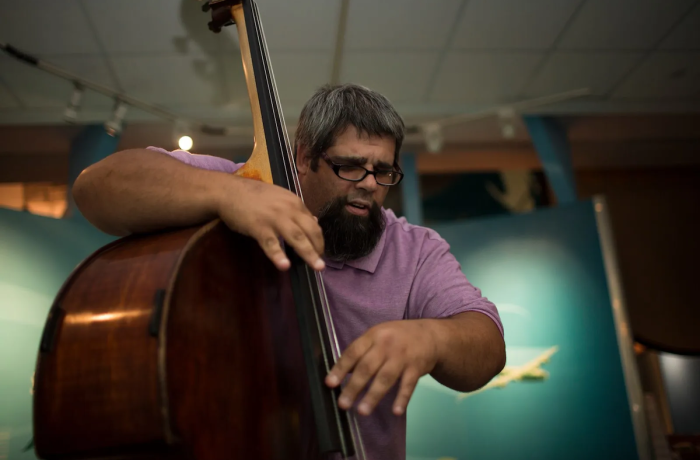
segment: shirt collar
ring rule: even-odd
[[[332,260],[324,258],[326,265],[335,269],[342,269],[346,265],[356,269],[362,270],[374,274],[382,255],[386,240],[386,236],[387,230],[385,226],[379,241],[371,253],[364,257],[357,259],[344,262]],[[382,217],[386,224],[386,212],[382,207]]]

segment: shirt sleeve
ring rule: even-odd
[[[155,146],[150,146],[146,149],[165,154],[182,162],[200,169],[230,173],[236,172],[245,163],[236,163],[230,160],[218,157],[207,155],[194,154],[186,151],[180,150],[169,151]]]
[[[504,332],[502,323],[496,306],[483,295],[479,289],[471,284],[462,271],[459,263],[451,252],[449,244],[433,231],[426,236],[421,253],[421,257],[409,296],[409,315],[410,319],[431,318],[446,318],[464,312],[473,311],[485,314],[495,322],[503,337]]]

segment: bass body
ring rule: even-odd
[[[231,231],[217,219],[203,226],[120,239],[93,254],[74,271],[58,294],[45,327],[35,375],[34,402],[35,449],[39,458],[195,458],[201,460],[228,458],[282,459],[313,458],[309,429],[303,437],[301,431],[310,427],[308,377],[305,371],[297,316],[288,274],[277,270],[254,241]]]

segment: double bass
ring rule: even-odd
[[[34,379],[33,421],[35,453],[41,459],[275,459],[315,459],[331,454],[344,458],[365,456],[354,412],[337,408],[338,389],[329,389],[323,380],[340,355],[321,273],[314,272],[290,247],[285,248],[292,267],[283,273],[275,268],[254,239],[235,233],[218,219],[202,225],[124,237],[96,251],[74,270],[58,293],[48,315],[41,340]],[[211,0],[203,8],[211,13],[210,29],[218,33],[223,26],[236,25],[256,136],[252,156],[236,174],[281,186],[302,197],[257,6],[253,0]]]

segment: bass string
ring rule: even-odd
[[[353,439],[354,444],[356,448],[356,457],[360,460],[366,459],[366,455],[356,415],[352,409],[345,411],[349,421],[350,433]],[[320,286],[321,298],[321,303],[326,305],[326,307],[330,321],[330,326],[333,331],[334,346],[333,348],[334,358],[336,362],[340,356],[340,351],[338,343],[337,336],[333,327],[333,323],[328,300],[323,279],[320,273],[316,273],[317,277],[317,282]]]
[[[256,31],[260,41],[259,48],[264,61],[263,69],[266,74],[265,80],[268,86],[268,94],[272,99],[273,115],[275,119],[275,128],[278,140],[283,140],[284,155],[282,155],[288,184],[291,176],[296,194],[303,200],[303,196],[300,184],[292,156],[292,151],[280,102],[273,70],[269,64],[270,60],[263,27],[259,17],[259,13],[255,2],[251,1],[254,14]],[[332,315],[330,309],[330,305],[321,273],[314,272],[322,313],[326,327],[331,337],[331,350],[333,357],[333,362],[337,362],[340,355],[340,349]],[[356,457],[361,460],[366,458],[365,452],[356,416],[351,410],[346,412],[349,419],[350,432],[356,448]],[[322,351],[327,372],[331,371],[325,346],[322,340]],[[320,329],[318,314],[318,309],[312,296],[313,305],[318,327]],[[305,267],[310,289],[312,288],[309,266]],[[334,411],[338,422],[339,415],[337,405],[334,405]]]
[[[267,80],[271,86],[268,93],[274,98],[274,116],[279,118],[276,122],[281,123],[274,127],[281,130],[284,140],[285,154],[282,159],[285,163],[285,170],[292,177],[297,194],[303,201],[303,196],[297,174],[290,144],[279,97],[277,92],[273,69],[268,65],[264,65],[265,71],[269,73]],[[331,339],[331,350],[333,357],[333,362],[337,362],[340,356],[340,348],[338,339],[322,274],[318,272],[314,272],[323,318]],[[353,439],[356,450],[356,457],[361,460],[366,458],[358,421],[354,411],[345,411],[349,420],[350,433]],[[253,2],[258,32],[261,40],[262,55],[266,58],[266,63],[270,62],[263,26],[258,14],[257,5]],[[322,347],[327,372],[330,371],[324,343]],[[310,270],[306,266],[307,278],[311,286]],[[317,308],[314,301],[314,311],[317,315]],[[321,324],[316,324],[319,329]]]
[[[284,116],[280,108],[281,107],[274,77],[274,71],[267,64],[264,71],[269,72],[267,80],[271,84],[268,95],[274,96],[275,109],[273,115],[277,117],[275,129],[281,132],[284,140],[285,154],[282,159],[285,163],[285,171],[288,180],[291,175],[298,196],[303,200],[303,196],[298,178],[291,155],[292,150],[286,129],[279,129],[285,127]],[[321,304],[323,317],[332,340],[331,349],[335,363],[340,355],[340,349],[336,332],[322,275],[315,271],[315,276]],[[350,432],[356,448],[356,457],[365,460],[366,456],[356,416],[352,411],[348,411]],[[257,25],[258,35],[262,41],[262,53],[269,63],[269,58],[263,26],[259,18],[257,7],[253,2]],[[329,372],[327,352],[322,344],[326,368]],[[307,267],[307,278],[312,288]],[[314,304],[314,310],[317,316],[317,309]],[[320,328],[320,323],[316,326]],[[336,417],[338,416],[336,407]],[[318,315],[316,318],[318,323]]]
[[[273,116],[280,117],[275,121],[281,124],[275,126],[278,136],[280,130],[284,141],[284,151],[283,159],[288,180],[291,175],[298,196],[303,200],[303,197],[297,172],[293,165],[295,164],[292,157],[291,148],[286,129],[279,129],[285,126],[284,121],[284,116],[280,108],[281,106],[276,88],[276,83],[274,77],[274,72],[269,65],[265,65],[264,70],[268,75],[266,80],[270,86],[268,94],[274,98],[273,111]],[[325,323],[332,340],[331,348],[334,362],[339,358],[340,352],[339,345],[325,288],[321,274],[316,271],[315,276]],[[267,62],[269,63],[269,56],[263,27],[258,15],[257,5],[253,3],[257,25],[256,26],[261,42],[262,55],[264,54]],[[330,371],[330,367],[326,370]]]
[[[263,80],[267,87],[267,93],[264,95],[269,98],[272,109],[272,114],[274,121],[272,128],[274,129],[278,144],[283,151],[281,157],[284,167],[285,178],[288,188],[293,188],[292,191],[303,200],[299,183],[294,170],[290,167],[289,160],[289,146],[286,129],[283,129],[284,125],[284,119],[276,89],[276,84],[273,71],[269,63],[270,61],[266,41],[262,24],[259,17],[257,6],[255,2],[251,2],[257,41],[256,42],[263,62],[261,67],[264,73]]]
[[[277,135],[284,150],[284,155],[281,157],[285,165],[285,172],[287,177],[288,184],[290,175],[294,185],[294,191],[303,201],[303,197],[296,169],[292,166],[294,163],[291,152],[292,151],[288,136],[284,115],[281,109],[281,105],[276,87],[276,83],[273,70],[269,64],[270,60],[266,40],[262,23],[259,18],[259,15],[256,2],[252,2],[256,23],[256,30],[260,39],[261,55],[265,61],[264,69],[266,73],[266,81],[269,87],[269,93],[273,107],[274,107],[273,114],[276,118],[275,128],[277,131]]]

